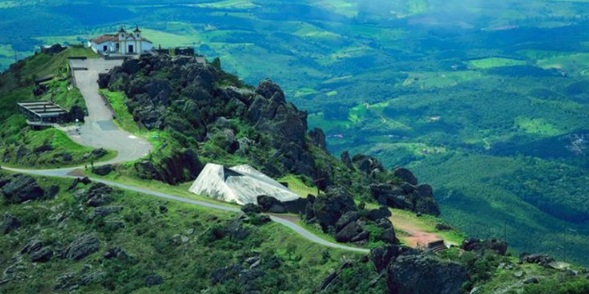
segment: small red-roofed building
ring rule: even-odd
[[[137,26],[132,32],[127,32],[122,26],[116,34],[106,34],[90,40],[87,45],[95,52],[101,54],[111,54],[136,55],[151,51],[153,48],[152,42],[142,36],[142,33]]]

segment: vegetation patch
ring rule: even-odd
[[[527,62],[523,60],[495,57],[479,59],[469,61],[469,66],[476,69],[488,69],[497,67],[501,67],[518,66],[525,65]]]

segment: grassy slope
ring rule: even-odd
[[[75,56],[95,57],[94,52],[83,48],[73,47],[51,57],[45,54],[38,54],[16,64],[19,69],[6,72],[0,77],[0,137],[4,138],[0,144],[0,153],[8,155],[0,159],[4,161],[3,164],[18,167],[29,167],[41,168],[74,166],[82,164],[91,159],[96,160],[107,160],[116,156],[116,152],[108,151],[106,155],[100,159],[85,157],[94,149],[76,144],[62,132],[54,129],[35,131],[26,126],[25,120],[18,110],[16,103],[20,101],[41,100],[47,100],[51,99],[68,111],[74,104],[85,109],[84,100],[79,91],[69,83],[67,63],[68,57]],[[54,79],[46,83],[49,90],[46,94],[38,97],[33,97],[33,80],[41,76],[54,75]],[[24,146],[31,150],[44,145],[50,145],[54,150],[37,153],[33,156],[27,156],[20,159],[17,155],[19,146]],[[63,159],[65,153],[70,154],[73,159],[67,160]]]
[[[34,267],[25,256],[22,275],[26,277],[26,282],[10,283],[3,287],[3,291],[13,292],[40,291],[51,291],[56,283],[56,279],[68,272],[76,273],[86,266],[105,272],[111,280],[81,288],[85,292],[103,292],[107,286],[121,292],[136,290],[148,291],[144,286],[145,277],[150,274],[158,274],[165,278],[165,284],[149,290],[166,292],[193,291],[211,286],[209,278],[211,272],[258,252],[277,255],[281,262],[281,275],[270,279],[283,279],[290,292],[314,288],[330,269],[337,267],[342,256],[355,254],[332,249],[325,255],[326,248],[306,241],[279,224],[272,223],[256,227],[245,225],[251,232],[249,237],[244,241],[225,239],[207,241],[212,227],[224,227],[234,218],[234,214],[205,209],[185,204],[166,201],[134,193],[117,191],[112,204],[124,206],[123,211],[101,218],[89,220],[88,216],[92,214],[93,209],[79,204],[71,192],[65,191],[71,181],[39,178],[41,186],[59,185],[62,192],[54,199],[30,202],[26,204],[0,204],[2,212],[13,214],[24,224],[17,232],[4,236],[0,241],[0,268],[4,269],[13,263],[12,255],[23,247],[29,239],[35,236],[55,250],[61,249],[81,233],[95,232],[103,242],[100,251],[78,262],[64,260],[54,257],[49,263],[39,263]],[[127,260],[103,260],[102,255],[106,248],[121,246],[131,258]],[[113,221],[122,221],[125,227],[117,229],[107,225]],[[188,237],[188,241],[177,243],[173,241],[177,234]],[[168,209],[166,213],[161,212],[162,205]],[[189,233],[189,229],[194,229],[194,234]]]
[[[390,32],[383,33],[383,28],[362,23],[346,26],[325,24],[320,22],[306,23],[304,19],[300,22],[280,23],[264,21],[256,22],[255,31],[266,31],[269,27],[286,32],[293,32],[302,39],[286,42],[269,42],[265,39],[252,48],[244,48],[241,43],[229,38],[235,32],[234,28],[242,29],[241,25],[227,25],[234,17],[246,21],[257,20],[257,14],[241,11],[249,7],[249,1],[239,1],[237,5],[230,5],[225,1],[217,1],[209,4],[223,11],[212,11],[211,15],[225,15],[222,20],[213,18],[179,21],[171,23],[160,24],[154,21],[160,30],[173,32],[173,36],[161,35],[161,39],[173,37],[173,41],[184,42],[180,45],[201,44],[209,46],[214,54],[233,57],[223,59],[227,66],[239,72],[240,76],[249,76],[252,83],[264,76],[271,76],[277,79],[288,93],[295,93],[300,89],[312,89],[320,93],[346,93],[348,85],[321,84],[324,79],[350,74],[342,68],[348,65],[345,61],[354,56],[374,56],[376,50],[368,48],[353,41],[345,46],[333,46],[338,50],[332,50],[321,45],[338,35],[351,36],[357,35],[362,40],[382,40],[378,45],[392,52],[405,52],[418,53],[429,47],[414,40],[419,36],[403,37],[408,34],[401,29],[395,29],[396,33]],[[538,1],[533,3],[528,1],[517,6],[503,8],[503,12],[498,18],[495,10],[489,11],[483,9],[474,11],[483,19],[487,16],[489,20],[484,31],[476,30],[476,35],[484,35],[484,32],[523,21],[523,26],[536,25],[547,28],[568,25],[566,20],[562,21],[551,19],[561,17],[566,18],[584,11],[583,3],[576,1]],[[503,59],[486,59],[490,56],[504,56],[502,48],[480,48],[478,46],[464,54],[465,60],[457,59],[451,54],[447,61],[458,63],[473,60],[484,60],[494,66],[505,64],[506,60],[518,60],[527,56],[532,62],[536,59],[539,66],[564,68],[574,73],[579,71],[585,57],[575,52],[558,52],[552,49],[540,50],[531,49],[525,52],[520,48],[521,56],[513,56]],[[585,106],[567,102],[567,109],[547,119],[544,114],[532,112],[521,117],[514,116],[507,120],[523,132],[541,135],[561,133],[567,128],[573,129],[585,120],[570,119],[586,112]],[[389,140],[388,134],[379,133],[372,136],[361,130],[362,136],[370,139],[365,143],[356,141],[346,134],[344,140],[334,139],[330,142],[338,154],[342,148],[347,149],[351,146],[357,147],[354,151],[361,152],[369,151],[380,156],[392,157],[387,162],[391,165],[395,165],[413,160],[421,160],[427,155],[419,154],[422,145],[381,145],[373,149],[374,143]],[[423,63],[405,63],[399,67],[403,70],[409,68],[425,77],[415,84],[420,88],[438,88],[456,83],[461,84],[463,78],[481,77],[490,78],[479,71],[474,72],[470,71],[458,74],[449,79],[448,68],[446,64],[439,71],[436,63],[439,58],[437,50],[427,51],[427,61]],[[504,140],[509,136],[492,133],[492,123],[463,132],[459,143],[488,147],[494,142]],[[316,5],[347,17],[356,17],[365,12],[359,10],[359,1],[321,1]],[[368,89],[381,87],[382,91],[394,91],[384,83],[378,85],[368,84],[366,80],[379,80],[378,67],[370,66],[371,75],[354,74],[353,84],[360,85],[360,90],[356,91],[355,98],[361,99],[374,97],[369,90],[365,96],[356,94]],[[336,125],[333,120],[321,120],[310,124],[333,129],[337,131],[348,128],[381,129],[380,116],[376,122],[369,117],[357,125],[347,121]],[[414,1],[397,5],[394,10],[403,17],[417,14],[424,11],[423,1]],[[312,99],[329,101],[326,95],[304,95],[292,101],[307,108],[319,111],[321,107],[307,107]],[[443,208],[447,211],[446,216],[456,213],[452,219],[459,219],[463,223],[469,220],[476,224],[477,214],[469,214],[469,210],[459,211]],[[440,136],[453,137],[438,132],[429,134],[417,142],[432,148],[438,147]],[[428,128],[426,124],[413,125],[405,123],[419,121],[430,112],[406,118],[401,124],[410,128]],[[270,60],[256,65],[254,70],[242,60],[257,60],[256,55],[263,51]],[[560,107],[564,104],[556,101],[542,101],[542,107],[550,110]],[[302,43],[310,42],[316,51],[308,54]],[[497,209],[481,201],[474,201],[486,210]],[[287,44],[289,51],[279,47],[274,51],[266,48],[275,48],[276,44]],[[330,68],[321,68],[316,64],[325,64],[336,65]],[[384,63],[388,67],[404,63],[402,59],[397,63]],[[432,95],[427,92],[425,96],[411,97],[420,100]],[[487,185],[490,190],[501,188],[495,185]],[[468,193],[468,197],[475,198],[479,196],[475,193]],[[431,168],[428,162],[424,162],[423,169]],[[557,43],[565,45],[566,39],[559,39]],[[396,131],[400,128],[388,127],[387,131]],[[463,174],[455,174],[458,179],[469,175]],[[460,108],[450,110],[461,115]],[[548,19],[544,18],[546,11],[552,16]],[[470,121],[459,126],[472,126]],[[334,95],[335,99],[341,101],[341,95]],[[504,88],[504,85],[491,85],[496,88]],[[442,182],[437,188],[442,189],[446,188]],[[538,173],[549,173],[551,170],[543,170]],[[508,105],[510,100],[499,100]],[[445,96],[452,97],[455,95],[451,92]],[[442,104],[440,100],[436,100],[434,104]],[[277,68],[276,64],[287,64]],[[554,250],[549,247],[542,250]],[[272,8],[265,8],[271,13]],[[307,63],[310,58],[314,63]],[[478,185],[475,180],[471,185]],[[399,136],[407,135],[403,132]],[[580,38],[585,36],[579,33]],[[543,56],[532,55],[537,53]]]

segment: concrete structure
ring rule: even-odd
[[[215,164],[207,164],[203,170],[188,191],[196,194],[209,197],[226,202],[234,202],[241,205],[250,203],[257,204],[257,197],[261,195],[271,196],[283,202],[299,199],[300,197],[296,194],[276,181],[248,165],[242,165],[228,168]]]
[[[152,42],[147,39],[142,37],[142,33],[137,26],[133,32],[126,32],[122,26],[116,34],[106,34],[93,39],[88,42],[88,45],[94,52],[105,55],[111,54],[134,55],[138,55],[146,52],[150,52],[153,48]]]
[[[31,101],[25,102],[17,103],[21,111],[27,118],[27,124],[34,126],[41,126],[54,124],[62,121],[64,117],[67,113],[67,111],[55,104],[49,101]]]

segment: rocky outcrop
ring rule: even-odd
[[[416,254],[418,255],[402,255],[397,257],[394,262],[390,263],[387,269],[387,283],[390,293],[397,294],[411,294],[418,293],[441,294],[451,294],[460,293],[461,285],[468,280],[466,268],[459,264],[440,260],[434,257]]]
[[[80,189],[74,193],[74,197],[85,203],[87,206],[94,207],[98,207],[109,203],[113,200],[113,196],[112,196],[114,192],[112,188],[102,183],[93,183],[86,189]]]
[[[481,251],[490,250],[500,255],[505,255],[507,251],[508,247],[507,242],[494,239],[481,240],[481,239],[470,238],[463,241],[460,248],[466,251]]]
[[[273,197],[265,195],[262,195],[257,197],[257,201],[259,206],[261,207],[261,211],[265,212],[276,213],[283,213],[287,212],[285,205],[280,201]]]
[[[344,189],[331,188],[333,189],[328,190],[326,194],[319,195],[313,202],[313,215],[324,230],[335,225],[342,215],[350,211],[356,211],[357,209],[352,197]]]
[[[152,287],[160,285],[164,283],[164,279],[160,275],[154,274],[146,277],[145,282],[145,286],[149,288],[150,287]]]
[[[20,203],[31,200],[35,200],[39,199],[43,197],[45,193],[44,189],[41,188],[33,177],[27,175],[17,174],[0,181],[0,190],[4,196],[6,201],[12,203]]]
[[[113,166],[110,164],[107,164],[92,168],[92,172],[97,175],[101,176],[105,176],[109,174],[113,170]]]
[[[314,129],[308,132],[310,139],[311,137],[311,142],[316,146],[326,151],[327,151],[326,146],[326,138],[324,133],[322,129],[318,128],[314,128]]]
[[[330,273],[320,284],[319,288],[317,292],[327,291],[329,287],[336,282],[343,272],[344,270],[353,266],[354,266],[353,262],[349,260],[345,259],[342,262],[342,263],[338,269]]]
[[[353,221],[344,226],[340,229],[336,231],[335,237],[336,241],[341,242],[358,242],[363,241],[368,239],[369,233],[364,229],[362,225],[363,223],[359,221]]]
[[[357,169],[368,175],[372,177],[376,175],[376,174],[380,172],[385,171],[385,169],[381,162],[377,159],[367,155],[359,154],[352,157],[352,162]]]
[[[34,238],[30,240],[26,244],[21,251],[21,254],[31,253],[36,251],[42,248],[43,246],[43,244],[41,240]]]
[[[418,181],[417,179],[412,172],[405,168],[397,168],[393,170],[393,175],[398,178],[404,182],[409,183],[409,184],[414,186],[418,185]]]
[[[4,214],[2,221],[0,224],[0,230],[4,235],[16,230],[20,228],[21,224],[20,220],[16,217],[10,214]]]
[[[191,149],[183,149],[179,150],[172,150],[170,155],[162,158],[155,162],[148,160],[141,161],[134,164],[134,168],[137,175],[142,179],[157,180],[173,185],[183,182],[194,180],[202,170],[204,166],[201,162],[197,154]]]
[[[62,254],[62,258],[78,261],[96,252],[100,249],[101,243],[100,239],[95,235],[91,234],[87,234],[79,237],[71,243],[67,247]]]
[[[44,247],[40,249],[31,253],[30,258],[31,258],[31,262],[41,262],[39,263],[47,262],[53,257],[54,253],[51,249],[50,247]]]
[[[125,250],[120,247],[112,247],[114,248],[109,248],[105,253],[104,251],[103,257],[106,259],[121,258],[125,258],[128,256]]]
[[[556,260],[552,257],[548,255],[542,254],[536,254],[522,253],[520,256],[520,262],[525,263],[529,263],[538,264],[544,266],[550,266],[548,265]]]
[[[389,207],[413,211],[419,213],[428,214],[438,216],[440,213],[439,207],[434,199],[432,189],[430,185],[424,184],[414,186],[406,182],[400,185],[386,184],[374,184],[370,186],[371,194],[381,205],[385,205]]]

